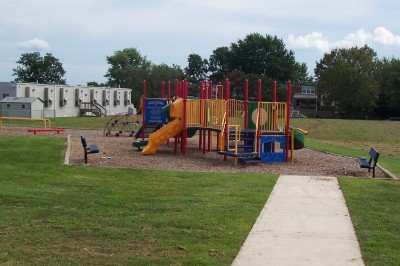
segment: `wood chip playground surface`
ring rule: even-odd
[[[69,135],[70,142],[69,165],[84,165],[84,155],[80,137],[85,136],[88,144],[97,144],[100,149],[99,153],[89,155],[88,161],[90,166],[104,167],[114,167],[148,169],[205,172],[244,173],[266,173],[292,175],[346,176],[364,178],[372,178],[372,173],[368,173],[365,169],[360,169],[355,158],[348,157],[330,154],[309,149],[304,149],[295,151],[295,161],[293,165],[290,163],[280,163],[248,165],[238,164],[236,167],[232,158],[228,158],[225,162],[222,156],[218,155],[214,149],[204,154],[199,148],[197,135],[189,140],[186,155],[179,153],[174,155],[174,140],[170,141],[169,145],[165,144],[161,145],[155,155],[144,156],[136,148],[132,147],[133,138],[122,136],[118,137],[112,136],[104,136],[102,130],[78,130],[66,129],[61,133],[38,133],[34,135],[28,131],[28,128],[18,127],[4,127],[0,129],[0,135],[23,135],[35,137],[44,136],[48,136],[64,138],[67,148],[67,136]],[[388,178],[381,169],[377,168],[376,173],[376,178]]]

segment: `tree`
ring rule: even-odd
[[[294,54],[292,50],[287,50],[282,40],[274,36],[266,35],[266,36],[256,33],[248,35],[243,39],[231,44],[230,47],[220,47],[214,50],[209,59],[209,63],[210,79],[215,83],[223,80],[228,77],[231,82],[231,90],[236,96],[243,97],[239,90],[243,90],[244,83],[244,79],[249,79],[249,96],[253,99],[257,99],[257,80],[261,78],[263,86],[263,91],[262,100],[272,100],[272,95],[271,88],[273,79],[278,81],[278,88],[285,84],[287,80],[291,79],[293,84],[305,84],[309,85],[313,84],[313,78],[308,75],[307,67],[305,63],[299,63],[295,61]]]
[[[297,68],[294,56],[294,52],[290,50],[287,50],[282,40],[274,36],[268,35],[264,36],[257,33],[247,35],[243,40],[240,40],[236,43],[232,43],[230,47],[229,60],[229,71],[237,70],[247,74],[257,74],[263,76],[267,76],[282,83],[289,79],[291,79],[295,76]]]
[[[379,98],[379,110],[385,113],[386,116],[400,116],[400,59],[396,59],[394,58],[390,59],[384,58],[382,61],[382,77],[381,88]]]
[[[194,53],[189,55],[188,60],[188,65],[185,69],[185,73],[188,79],[188,82],[191,83],[197,84],[199,81],[207,78],[208,66],[208,61],[205,59],[203,60],[200,55]]]
[[[301,63],[296,62],[295,65],[295,72],[293,78],[291,78],[292,84],[293,85],[310,85],[314,84],[314,79],[308,73],[308,69],[306,64],[304,63],[299,64]]]
[[[86,86],[99,87],[106,87],[109,86],[105,83],[99,83],[95,81],[89,81]]]
[[[173,89],[175,79],[181,80],[184,77],[182,69],[178,66],[174,65],[171,67],[165,64],[158,65],[152,65],[151,70],[147,84],[147,96],[157,98],[161,97],[161,83],[165,81],[165,97],[167,97],[166,93],[167,91],[167,82],[171,80],[171,93],[175,92]]]
[[[317,64],[315,71],[319,91],[323,98],[325,103],[335,103],[340,111],[368,111],[374,108],[379,95],[380,73],[379,61],[376,56],[376,52],[371,48],[366,45],[360,48],[356,47],[348,49],[336,49],[325,55]]]
[[[108,56],[107,61],[110,66],[105,76],[108,80],[108,85],[115,87],[135,88],[136,89],[141,88],[142,81],[147,78],[150,72],[151,62],[147,60],[147,58],[141,56],[139,51],[135,48],[126,48],[119,51],[115,51],[113,56]]]
[[[151,62],[147,60],[146,56],[141,56],[140,52],[135,48],[125,48],[125,49],[114,52],[114,55],[107,57],[107,61],[110,66],[105,76],[108,80],[108,86],[130,88],[132,89],[131,97],[133,103],[137,104],[141,94],[142,94],[142,88],[143,80],[147,80],[150,74],[151,68]]]
[[[45,84],[64,84],[67,82],[63,78],[66,72],[57,58],[56,58],[50,53],[46,53],[45,57],[41,57],[39,52],[28,53],[22,54],[20,58],[16,63],[22,65],[13,70],[13,76],[16,76],[15,81],[20,82],[30,83],[31,82]]]
[[[230,52],[228,47],[220,47],[216,49],[215,49],[209,59],[209,70],[211,73],[210,78],[214,83],[217,82],[224,80],[225,77],[229,71],[229,54]]]

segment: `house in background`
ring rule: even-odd
[[[15,97],[6,97],[0,101],[0,116],[5,117],[11,117],[34,118],[42,118],[43,116],[44,103],[41,99],[33,97],[25,97],[21,98]]]
[[[42,113],[42,118],[63,117],[69,117],[87,115],[94,115],[98,116],[105,115],[114,115],[120,113],[125,113],[135,108],[131,102],[131,89],[127,88],[93,87],[41,84],[28,83],[0,82],[0,101],[6,97],[19,98],[21,102],[23,97],[28,99],[24,100],[29,102],[28,98],[37,98],[43,102],[43,107],[34,104],[34,108],[41,108],[37,110],[32,108],[33,113]]]
[[[292,96],[291,94],[292,102],[292,109],[301,110],[312,110],[317,111],[318,103],[317,89],[313,86],[292,86]]]

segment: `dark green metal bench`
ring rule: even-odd
[[[100,153],[99,152],[99,148],[96,144],[92,144],[88,146],[85,137],[81,136],[81,140],[84,151],[84,156],[85,164],[87,164],[88,160],[88,154]]]
[[[375,177],[375,170],[377,162],[379,157],[379,152],[374,148],[372,146],[369,152],[369,160],[368,160],[364,157],[358,157],[357,160],[360,167],[368,169],[368,172],[370,172],[372,168],[373,172],[373,177]]]

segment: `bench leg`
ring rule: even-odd
[[[86,157],[88,157],[86,152],[85,151],[84,156],[85,164],[87,164],[88,160],[88,158]]]
[[[373,168],[373,178],[375,178],[375,168]]]

